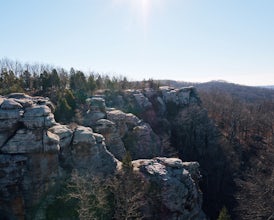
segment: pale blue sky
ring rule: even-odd
[[[102,73],[115,73],[125,75],[130,79],[171,79],[187,81],[205,81],[221,79],[243,84],[254,85],[263,85],[274,84],[274,0],[268,0],[42,0],[0,0],[0,58],[6,57],[24,62],[38,62],[50,64],[66,68],[74,67],[86,71],[96,71]]]

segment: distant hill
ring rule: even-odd
[[[267,86],[260,86],[261,88],[274,89],[274,85],[269,85]]]
[[[199,92],[216,92],[229,93],[233,97],[243,101],[250,102],[261,102],[265,101],[274,100],[274,86],[263,86],[265,87],[248,86],[231,83],[224,81],[211,81],[203,83],[197,83],[187,82],[168,80],[163,80],[159,82],[163,85],[166,85],[178,88],[186,86],[195,86]]]

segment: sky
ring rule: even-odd
[[[62,67],[68,70],[72,67],[86,72],[93,71],[106,74],[126,75],[129,80],[156,79],[168,79],[193,82],[203,82],[213,80],[225,80],[231,82],[248,85],[274,85],[274,0],[268,0],[39,0],[0,0],[0,58],[6,58],[31,63],[42,63]]]

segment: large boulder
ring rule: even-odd
[[[120,110],[115,109],[107,112],[107,119],[115,123],[116,126],[118,130],[120,136],[123,138],[128,131],[130,129],[131,129],[137,125],[140,121],[140,119],[136,116],[130,113],[124,113],[124,112]]]
[[[200,103],[200,101],[199,97],[195,88],[191,86],[192,87],[184,87],[179,89],[175,89],[167,86],[159,87],[162,94],[163,99],[165,103],[173,103],[181,107],[186,106],[191,103]]]
[[[101,119],[106,118],[106,107],[104,98],[98,97],[87,98],[86,102],[88,106],[88,109],[85,116],[84,121],[84,125],[92,127],[96,122],[97,120]]]
[[[94,174],[102,175],[106,175],[114,173],[117,165],[117,161],[111,153],[107,150],[104,142],[104,138],[102,135],[94,133],[91,128],[84,127],[79,125],[74,131],[74,135],[72,147],[72,153],[73,165],[76,169],[85,171],[86,170]]]
[[[141,123],[133,128],[132,131],[128,132],[124,139],[124,142],[126,147],[130,152],[133,159],[147,158],[151,158],[157,156],[161,156],[162,154],[162,150],[160,138],[155,134],[148,123],[141,122]]]
[[[54,116],[51,112],[51,110],[48,106],[44,105],[37,105],[39,106],[35,106],[27,108],[26,108],[22,118],[21,120],[26,127],[30,129],[38,128],[45,127],[43,128],[48,128],[56,124],[54,117]]]
[[[158,219],[183,220],[188,219],[192,220],[201,219],[206,219],[204,214],[201,208],[202,202],[202,195],[198,187],[197,182],[193,179],[192,174],[193,170],[189,171],[188,169],[188,165],[183,163],[180,159],[174,158],[166,158],[156,157],[158,158],[143,160],[145,159],[136,160],[132,162],[134,170],[143,174],[146,179],[154,186],[157,192],[154,192],[154,195],[158,200],[161,204],[156,204],[154,203],[150,209],[156,209],[157,212],[153,218]]]
[[[106,145],[108,150],[119,160],[122,160],[125,155],[126,151],[125,147],[120,135],[119,134],[116,126],[115,123],[106,119],[99,119],[94,126],[95,133],[96,132],[101,134],[104,136]]]
[[[133,95],[135,99],[135,100],[140,108],[144,110],[148,109],[152,107],[152,104],[146,96],[144,96],[144,94],[140,92],[136,94],[133,94]]]
[[[13,99],[4,99],[2,103],[1,104],[1,109],[6,110],[21,109],[24,107],[19,103],[17,102]]]
[[[67,149],[69,145],[70,145],[72,140],[73,132],[67,125],[56,124],[56,125],[50,128],[49,127],[49,131],[59,136],[60,142],[60,146],[61,150]]]

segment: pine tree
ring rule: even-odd
[[[226,207],[224,206],[220,212],[220,213],[217,220],[231,220],[231,218],[229,214],[228,215],[228,211]]]

